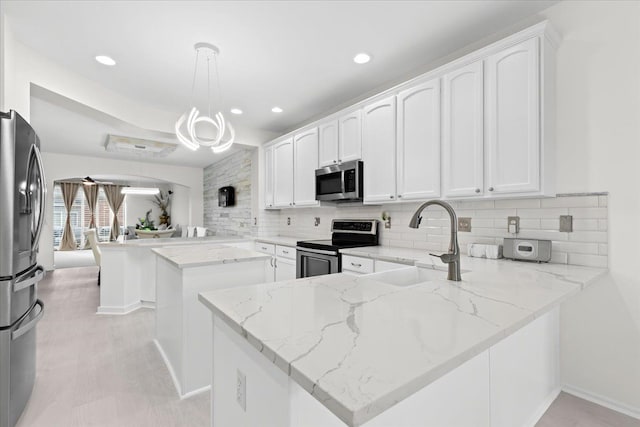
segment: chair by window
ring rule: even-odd
[[[93,253],[96,264],[99,268],[98,277],[98,287],[100,284],[100,276],[101,256],[101,252],[98,246],[98,237],[97,232],[95,228],[92,228],[85,231],[84,233],[91,248]]]

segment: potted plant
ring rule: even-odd
[[[158,195],[154,196],[153,203],[160,209],[161,213],[159,218],[160,220],[160,224],[166,224],[168,227],[170,224],[170,217],[167,211],[170,205],[171,201],[171,196],[173,192],[171,190],[164,192],[161,190]]]
[[[151,231],[158,230],[155,226],[154,221],[150,219],[150,215],[152,211],[151,208],[148,212],[147,210],[145,217],[138,218],[139,222],[135,225],[137,230]]]

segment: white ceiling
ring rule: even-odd
[[[422,71],[426,65],[480,39],[502,30],[551,6],[557,1],[258,1],[166,1],[3,1],[15,35],[22,42],[54,61],[110,89],[133,99],[137,102],[175,113],[176,117],[189,107],[194,58],[193,44],[199,41],[214,43],[220,48],[219,67],[225,109],[236,107],[245,111],[243,116],[229,116],[238,130],[283,133],[310,119],[360,97],[366,93]],[[368,65],[355,65],[352,60],[354,54],[363,51],[370,53],[374,58]],[[105,67],[92,59],[99,54],[111,55],[117,62],[116,67]],[[277,104],[285,111],[278,115],[269,111]],[[36,109],[48,108],[44,104],[37,102]]]

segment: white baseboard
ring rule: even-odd
[[[157,339],[154,339],[153,341],[161,356],[169,372],[173,382],[175,388],[181,400],[188,398],[193,396],[210,390],[212,385],[210,385],[182,394],[180,383],[166,354]]]
[[[191,397],[208,391],[211,390],[211,385],[209,385],[193,391],[192,391],[180,396],[180,399],[186,399]]]
[[[606,397],[568,384],[564,384],[561,389],[567,393],[607,408],[631,417],[638,419],[640,419],[640,408],[633,407]]]
[[[523,427],[535,427],[536,424],[548,409],[561,392],[561,388],[557,387],[547,396],[539,406],[533,413],[527,422],[523,424]]]
[[[128,314],[144,306],[141,302],[137,302],[126,306],[121,307],[119,306],[99,306],[96,314],[103,315],[123,315]]]
[[[156,305],[156,303],[151,301],[146,301],[142,300],[141,302],[141,306],[142,308],[155,309]]]
[[[180,384],[171,364],[166,354],[157,339],[154,339],[153,341],[161,356],[169,372],[173,382],[175,388],[179,396],[182,398],[182,393]]]

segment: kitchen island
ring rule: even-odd
[[[152,253],[152,249],[163,247],[221,244],[247,249],[253,249],[253,238],[230,236],[209,236],[198,238],[167,238],[126,240],[122,243],[118,242],[100,243],[99,247],[102,254],[101,269],[100,303],[97,310],[97,314],[126,314],[143,307],[154,307],[156,288],[155,278],[156,266],[156,256]]]
[[[211,364],[212,344],[211,315],[207,309],[198,302],[197,296],[200,292],[266,282],[266,266],[271,256],[249,250],[222,245],[209,245],[178,246],[152,249],[157,256],[156,269],[156,335],[155,342],[170,372],[178,393],[183,398],[208,389],[211,383]]]
[[[419,261],[425,268],[415,267],[356,277],[340,274],[202,293],[198,298],[213,312],[213,425],[253,425],[286,427],[319,426],[325,427],[364,426],[370,427],[459,426],[533,426],[559,392],[559,305],[606,272],[606,270],[563,265],[530,265],[506,261],[474,260],[463,257],[463,282],[444,281],[445,273],[425,259]]]

